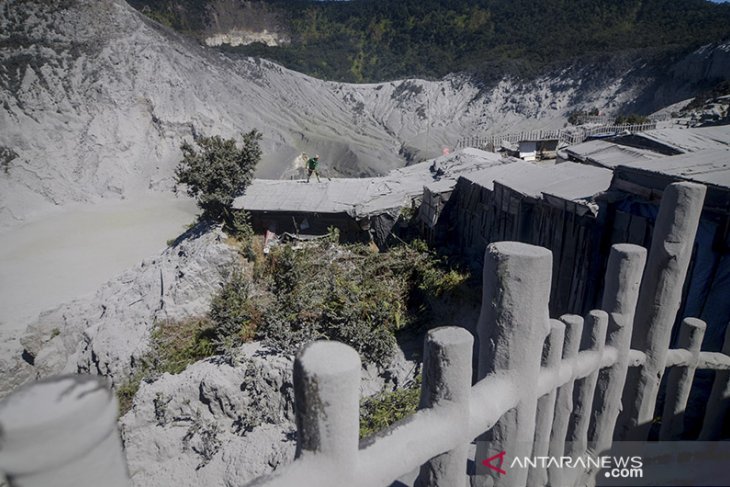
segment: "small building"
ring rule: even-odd
[[[556,138],[554,139],[526,139],[513,142],[506,140],[501,141],[498,151],[509,156],[521,159],[527,161],[534,161],[548,159],[553,159],[557,157],[557,149],[560,141]]]
[[[460,177],[439,225],[443,226],[441,234],[447,235],[446,242],[455,253],[465,256],[477,270],[482,265],[484,252],[489,243],[505,240],[512,240],[544,246],[553,251],[554,267],[550,306],[553,313],[580,312],[593,305],[597,288],[593,272],[596,264],[592,249],[598,247],[599,239],[597,217],[598,206],[593,202],[593,196],[607,190],[613,177],[610,170],[574,163],[543,167],[521,161],[484,169]]]
[[[524,140],[518,142],[518,148],[519,158],[526,161],[534,161],[538,159],[537,141]]]
[[[616,168],[610,190],[612,194],[611,202],[606,205],[606,221],[611,222],[607,243],[627,242],[649,247],[659,202],[664,189],[668,184],[679,181],[690,181],[704,184],[707,188],[703,213],[695,241],[694,255],[691,263],[679,318],[686,316],[699,317],[707,322],[703,350],[719,351],[726,327],[730,321],[730,151],[714,149],[696,152],[648,161],[633,161]]]
[[[476,149],[465,149],[429,162],[412,165],[392,171],[387,176],[370,178],[340,178],[307,183],[302,180],[254,180],[242,196],[235,199],[232,207],[236,210],[246,210],[251,216],[253,227],[259,232],[269,231],[278,234],[288,233],[309,236],[327,234],[329,226],[339,229],[342,241],[373,241],[381,247],[385,244],[403,209],[419,207],[424,193],[424,187],[430,187],[433,193],[429,195],[435,214],[441,211],[442,203],[436,202],[442,198],[447,199],[459,176],[488,167],[508,163],[511,159]],[[425,223],[437,216],[425,214],[425,210],[417,216]]]

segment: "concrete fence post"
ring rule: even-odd
[[[573,406],[574,380],[571,379],[557,390],[557,396],[553,424],[550,441],[549,455],[555,457],[562,457],[565,453],[565,443]],[[566,325],[565,340],[562,355],[562,360],[574,361],[579,351],[584,321],[582,317],[575,315],[563,315],[560,319]],[[550,485],[566,485],[566,471],[555,466],[551,466],[548,471]]]
[[[437,406],[445,406],[451,409],[453,428],[460,430],[467,434],[469,423],[469,404],[471,388],[473,337],[467,330],[457,327],[441,327],[429,331],[424,346],[424,352],[420,408],[431,408]],[[415,486],[446,487],[465,487],[467,478],[466,471],[468,445],[465,444],[432,459],[421,467]]]
[[[715,372],[715,377],[710,395],[708,401],[702,428],[698,439],[702,441],[711,441],[720,440],[723,436],[723,429],[726,419],[730,413],[730,371],[726,370],[719,370]],[[726,355],[730,355],[730,323],[726,329],[722,352]]]
[[[320,455],[329,460],[328,465],[339,473],[338,477],[346,478],[355,472],[359,443],[359,395],[361,372],[361,364],[359,356],[354,349],[341,343],[330,341],[318,341],[306,345],[298,354],[294,363],[293,375],[294,381],[296,422],[298,435],[296,458],[313,454]]]
[[[665,402],[659,436],[659,440],[668,440],[679,439],[684,429],[684,415],[686,408],[699,358],[700,349],[706,328],[705,321],[693,318],[685,318],[682,323],[678,341],[678,347],[691,353],[691,361],[689,365],[672,367],[669,373],[667,382]]]
[[[630,375],[626,390],[626,400],[627,408],[621,420],[623,440],[643,441],[647,439],[654,415],[658,391],[664,372],[671,333],[681,302],[683,289],[706,192],[705,186],[694,183],[682,182],[668,185],[664,191],[655,226],[636,313],[634,333],[632,339],[632,347],[645,352],[646,360],[643,366]]]
[[[553,422],[557,392],[555,389],[538,399],[533,457],[543,457],[548,455],[550,443],[550,439]],[[545,342],[542,358],[542,366],[549,369],[558,369],[561,362],[565,337],[565,326],[560,320],[550,320],[550,333]],[[529,470],[527,486],[544,486],[548,484],[547,468],[539,466]]]
[[[506,451],[512,457],[527,457],[531,454],[534,436],[537,404],[537,380],[540,370],[543,345],[550,328],[548,310],[551,280],[552,254],[547,249],[516,242],[501,242],[488,245],[485,255],[482,308],[477,327],[479,346],[478,380],[492,374],[507,374],[518,389],[519,401],[516,408],[506,413],[491,430],[480,437],[477,446],[477,482],[487,482],[492,479],[496,486],[521,486],[527,484],[527,469],[518,469],[506,475],[482,466],[482,461]]]
[[[576,457],[582,455],[588,450],[588,430],[591,418],[594,394],[600,371],[596,371],[575,383],[574,395],[575,399],[572,415],[568,430],[566,455]],[[586,316],[581,348],[584,350],[603,354],[609,318],[605,311],[593,310]]]
[[[62,376],[44,380],[22,387],[0,402],[0,471],[5,472],[11,487],[93,487],[97,486],[124,487],[129,485],[126,463],[117,427],[118,403],[101,378],[90,376]]]
[[[642,275],[646,259],[646,250],[642,247],[630,244],[618,244],[612,246],[608,261],[604,284],[604,291],[602,299],[602,308],[608,315],[608,323],[606,345],[614,348],[617,352],[617,362],[611,367],[600,372],[594,396],[593,415],[588,436],[590,449],[598,454],[607,450],[611,446],[617,419],[621,408],[621,401],[628,368],[629,352],[635,313]]]

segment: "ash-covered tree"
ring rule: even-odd
[[[203,210],[202,218],[231,223],[231,207],[234,199],[242,193],[252,179],[255,168],[261,157],[261,150],[259,144],[262,134],[255,129],[242,135],[241,145],[234,139],[225,139],[219,136],[201,137],[195,140],[196,147],[186,142],[181,145],[183,156],[175,171],[176,185],[186,184],[188,195],[195,198],[199,207]]]

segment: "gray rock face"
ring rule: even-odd
[[[278,465],[293,460],[296,445],[293,406],[292,359],[275,353],[255,342],[241,347],[236,366],[208,361],[198,362],[177,375],[165,374],[152,383],[143,383],[135,398],[133,407],[120,421],[132,482],[137,486],[241,485],[251,479],[269,472]]]
[[[164,374],[149,384],[143,382],[135,397],[132,409],[119,421],[133,485],[140,487],[217,485],[238,486],[293,460],[296,447],[296,432],[294,410],[293,357],[281,354],[257,342],[239,347],[234,365],[211,359],[195,363],[178,375]],[[418,364],[408,360],[399,352],[387,369],[379,369],[371,365],[363,369],[360,396],[368,396],[413,379]]]
[[[98,374],[110,377],[113,383],[123,382],[137,360],[149,350],[149,337],[156,321],[173,320],[205,314],[208,310],[212,293],[216,290],[237,255],[236,251],[224,242],[226,235],[217,228],[209,229],[196,228],[156,258],[148,259],[102,286],[93,296],[71,302],[44,313],[28,329],[22,340],[26,358],[33,361],[33,368],[25,366],[19,359],[8,375],[10,380],[3,382],[2,394],[30,377],[43,377],[56,374],[77,372]]]

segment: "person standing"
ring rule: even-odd
[[[308,160],[307,163],[308,174],[307,177],[307,183],[309,183],[312,174],[314,173],[317,178],[317,182],[321,182],[317,169],[319,162],[319,156],[318,154]]]

